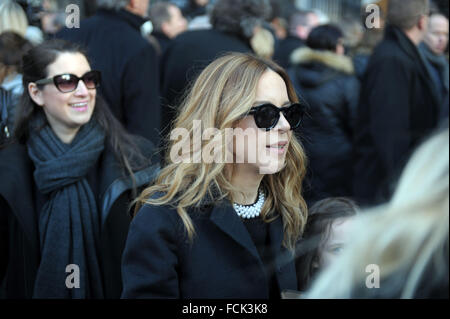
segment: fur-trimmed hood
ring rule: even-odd
[[[295,65],[312,63],[316,62],[324,65],[336,70],[337,71],[351,75],[353,75],[355,72],[354,66],[352,61],[348,56],[339,55],[329,51],[325,51],[313,50],[307,47],[303,47],[295,50],[291,55],[290,59],[292,64]]]

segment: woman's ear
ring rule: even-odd
[[[39,89],[35,83],[29,83],[28,86],[28,91],[31,98],[37,105],[42,106],[44,105],[44,103],[42,95],[42,91],[40,90]]]

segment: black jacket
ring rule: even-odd
[[[308,102],[309,108],[302,124],[296,132],[303,144],[308,160],[309,165],[304,187],[305,191],[304,196],[309,203],[328,197],[337,196],[352,196],[352,172],[353,168],[352,149],[354,126],[358,101],[360,84],[354,73],[353,65],[350,58],[325,51],[318,51],[307,48],[302,48],[293,52],[292,57],[293,66],[288,72],[292,80],[297,93]]]
[[[299,38],[295,36],[288,36],[284,39],[276,43],[273,59],[274,61],[284,68],[287,68],[291,66],[291,54],[297,49],[305,46],[304,41]]]
[[[16,299],[31,298],[35,279],[40,260],[38,217],[35,206],[35,196],[37,192],[33,176],[33,164],[28,155],[26,146],[17,143],[13,143],[0,151],[0,222],[0,298],[12,298]],[[131,216],[127,212],[127,206],[132,201],[131,192],[132,184],[130,179],[125,179],[120,171],[118,163],[109,146],[106,147],[97,164],[98,172],[97,184],[99,189],[97,206],[102,217],[102,230],[100,238],[100,259],[106,298],[119,298],[121,293],[121,273],[120,269],[121,257],[128,231]],[[155,164],[135,173],[137,187],[145,187],[157,174],[159,165]],[[139,138],[139,146],[144,154],[150,157],[154,151],[154,145]],[[158,163],[159,159],[155,158],[154,163]]]
[[[246,228],[230,204],[224,203],[208,207],[203,211],[189,210],[196,233],[192,246],[188,241],[183,224],[175,209],[168,207],[144,206],[138,213],[132,222],[123,257],[122,273],[124,286],[122,298],[164,298],[251,299],[269,299],[269,286],[262,261],[254,244]],[[279,290],[290,289],[297,290],[296,268],[291,254],[282,247],[283,229],[281,217],[279,217],[268,226],[272,253],[276,256],[275,261],[276,279]]]
[[[177,107],[181,97],[185,89],[208,64],[224,53],[233,51],[238,52],[252,52],[248,43],[237,35],[224,33],[213,29],[205,30],[188,31],[181,34],[174,39],[167,51],[164,64],[164,76],[162,90],[164,110],[163,114],[162,127],[165,128],[175,116],[175,112],[167,106],[172,106]],[[162,130],[166,133],[170,130]]]
[[[355,156],[354,193],[359,201],[363,204],[373,204],[386,201],[390,196],[395,182],[404,164],[414,149],[437,125],[440,106],[438,95],[417,48],[414,44],[401,30],[389,25],[386,30],[384,39],[375,50],[371,58],[362,82],[356,127],[355,140]]]
[[[102,71],[102,83],[100,91],[114,114],[130,133],[140,135],[152,141],[156,146],[159,142],[160,119],[161,115],[159,93],[159,73],[158,58],[154,49],[148,41],[141,36],[140,29],[143,19],[124,10],[118,11],[111,11],[101,9],[96,15],[81,22],[80,28],[64,29],[58,33],[57,37],[78,43],[86,47],[91,61],[91,68]]]

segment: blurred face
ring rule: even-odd
[[[353,217],[348,217],[346,218],[341,218],[337,219],[332,223],[328,240],[323,243],[319,258],[320,258],[320,263],[319,267],[322,268],[328,267],[330,265],[337,259],[341,252],[343,248],[347,245],[348,241],[348,233],[352,225]]]
[[[130,2],[128,6],[127,5],[128,10],[135,14],[140,16],[142,17],[146,17],[148,14],[149,0],[130,0]]]
[[[234,145],[235,163],[245,163],[238,165],[243,165],[246,170],[259,174],[274,174],[284,169],[287,152],[292,135],[289,124],[282,113],[280,113],[280,119],[274,128],[268,131],[257,127],[255,120],[253,115],[249,115],[239,121],[235,131],[235,141]],[[277,73],[271,70],[267,70],[259,80],[256,92],[256,97],[253,106],[270,103],[279,108],[290,104],[285,82]]]
[[[162,26],[164,32],[169,38],[173,38],[177,36],[179,34],[187,30],[187,21],[182,14],[179,8],[175,6],[169,6],[169,13],[171,17],[171,18],[168,22],[164,22]]]
[[[439,15],[434,15],[429,19],[429,24],[428,31],[425,36],[424,41],[433,53],[437,55],[443,55],[447,47],[449,36],[449,24],[448,19],[443,16]]]
[[[62,136],[67,133],[76,131],[90,120],[95,106],[96,89],[88,89],[83,81],[79,80],[77,88],[74,91],[66,93],[60,92],[53,83],[47,84],[40,88],[36,88],[32,83],[29,88],[30,95],[37,104],[42,107],[49,123],[52,128],[58,136]],[[61,53],[53,63],[48,66],[48,73],[47,78],[51,78],[57,75],[69,73],[81,77],[87,72],[91,70],[90,66],[84,55],[80,53]]]

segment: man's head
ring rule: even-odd
[[[120,10],[118,9],[124,9],[136,15],[143,17],[147,17],[148,8],[150,0],[97,0],[97,6],[103,8]]]
[[[290,34],[299,38],[306,41],[311,30],[320,24],[319,18],[315,12],[311,11],[297,11],[291,15],[289,23],[289,30]]]
[[[179,8],[175,5],[164,2],[160,2],[162,3],[157,3],[150,8],[149,17],[153,24],[154,30],[161,33],[165,34],[169,38],[173,38],[187,29],[187,20],[183,16]]]
[[[425,36],[424,41],[428,47],[434,54],[439,55],[443,55],[447,47],[449,38],[449,20],[442,14],[437,13],[430,16],[428,30]]]
[[[405,32],[415,44],[419,44],[423,39],[427,30],[428,24],[428,18],[430,7],[429,0],[389,0],[388,8],[387,21],[390,25],[398,28]]]

